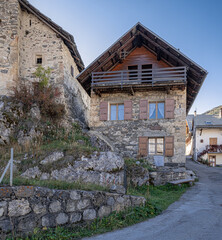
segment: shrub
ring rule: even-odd
[[[57,99],[60,97],[61,93],[58,88],[52,86],[48,84],[50,77],[51,69],[45,69],[41,66],[39,66],[34,74],[39,80],[39,82],[35,82],[31,84],[29,83],[25,83],[24,81],[20,81],[16,87],[12,88],[13,95],[12,96],[13,100],[22,103],[24,112],[27,114],[35,103],[40,109],[41,115],[51,120],[56,121],[60,119],[64,116],[65,112],[65,106],[62,104],[57,102]]]

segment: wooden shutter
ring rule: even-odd
[[[146,100],[140,100],[140,119],[147,119],[148,117],[148,108],[147,110],[148,106],[148,101]]]
[[[217,145],[217,138],[209,138],[209,141],[210,145]]]
[[[174,117],[175,102],[174,99],[166,99],[165,102],[165,118],[169,119],[173,119]]]
[[[132,101],[130,100],[126,101],[124,101],[124,120],[132,120]]]
[[[169,136],[165,137],[165,156],[168,157],[172,157],[174,154],[174,137],[172,136]]]
[[[101,102],[100,105],[100,121],[107,121],[108,119],[108,102]]]
[[[139,137],[139,155],[142,156],[147,156],[148,154],[148,137]]]

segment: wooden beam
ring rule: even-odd
[[[97,66],[91,69],[90,68],[90,72],[93,72],[97,70],[95,69],[101,68],[101,65],[104,65],[109,61],[115,56],[116,52],[113,53],[101,63]],[[120,51],[125,48],[125,46],[132,42],[136,37],[138,35],[134,35],[134,36],[122,45],[118,50],[119,51]],[[87,76],[80,81],[82,82],[83,84],[86,80]]]
[[[187,63],[186,63],[177,57],[173,54],[168,51],[163,47],[161,46],[157,43],[145,35],[145,34],[141,32],[138,34],[141,34],[144,39],[145,39],[149,42],[154,46],[158,48],[159,46],[159,49],[167,54],[173,59],[174,59],[175,62],[177,62],[183,66],[188,66]],[[198,77],[200,74],[190,68],[190,71],[194,71]]]

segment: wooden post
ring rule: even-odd
[[[13,182],[13,148],[11,148],[11,153],[10,166],[10,186],[12,186]]]

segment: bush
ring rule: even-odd
[[[45,70],[42,66],[39,66],[34,74],[38,79],[39,77],[39,82],[30,83],[23,82],[25,81],[20,81],[16,87],[12,88],[13,95],[12,97],[14,101],[22,103],[24,113],[28,113],[34,104],[38,106],[43,117],[49,118],[54,121],[61,119],[65,113],[65,106],[62,104],[57,102],[58,98],[60,97],[61,93],[58,88],[53,87],[50,85],[48,83],[50,76],[51,71],[49,68]]]

